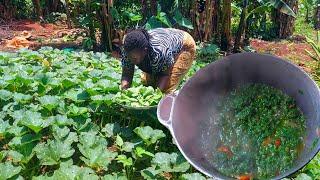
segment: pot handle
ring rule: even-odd
[[[177,96],[178,92],[175,92],[175,93],[167,95],[163,98],[160,101],[157,108],[157,115],[159,122],[165,126],[169,129],[171,129],[172,121],[172,113],[176,96]]]

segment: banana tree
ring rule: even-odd
[[[229,50],[229,49],[231,45],[231,2],[233,1],[229,0],[222,0],[222,23],[221,28],[222,26],[221,33],[221,49],[225,51]]]
[[[316,34],[317,38],[317,43],[319,43],[319,38],[320,22],[320,1],[315,9],[314,21],[314,25],[315,29],[317,32],[317,36]]]
[[[113,7],[111,7],[110,12],[112,16],[114,21],[113,20],[114,25],[117,30],[124,30],[128,29],[133,28],[138,25],[143,20],[145,11],[147,11],[142,8],[147,8],[146,3],[148,2],[143,1],[141,5],[141,7],[137,5],[138,3],[134,1],[115,1],[113,5]]]
[[[301,2],[306,11],[305,14],[305,20],[308,24],[310,21],[310,14],[313,10],[314,5],[315,7],[316,1],[314,0],[301,0]]]
[[[69,0],[60,0],[61,2],[64,6],[66,11],[67,19],[67,25],[70,30],[72,27],[71,18],[69,6],[71,6],[68,4],[70,4]]]
[[[240,19],[235,39],[234,47],[233,51],[237,53],[240,49],[241,40],[246,28],[247,30],[249,25],[248,22],[252,16],[259,14],[266,14],[264,13],[269,12],[273,9],[276,9],[280,11],[280,12],[289,16],[294,17],[296,16],[295,12],[290,8],[290,6],[283,1],[281,0],[257,0],[257,1],[260,5],[256,7],[252,8],[253,7],[249,8],[249,6],[253,6],[253,5],[248,3],[251,1],[245,0],[243,2],[243,6]]]
[[[289,16],[288,16],[277,9],[275,9],[274,11],[273,9],[272,17],[274,24],[275,30],[277,37],[277,38],[284,39],[289,37],[293,35],[294,29],[295,17]],[[297,0],[284,0],[284,2],[288,4],[291,8],[293,11],[297,13],[299,8]]]
[[[32,0],[35,10],[35,12],[37,15],[38,20],[43,20],[42,14],[41,1],[39,0]]]
[[[250,18],[253,14],[260,13],[265,13],[269,11],[269,9],[276,9],[280,11],[280,12],[289,16],[295,17],[296,15],[296,14],[289,5],[284,2],[285,1],[279,0],[258,0],[259,4],[261,4],[259,7],[255,8],[249,12],[246,16],[246,19]]]
[[[178,1],[174,1],[176,2],[172,4],[172,8],[170,9],[166,12],[162,11],[161,5],[159,4],[158,3],[157,9],[157,13],[149,18],[146,24],[144,25],[146,29],[151,29],[159,27],[171,27],[178,26],[189,29],[193,29],[193,27],[192,22],[188,19],[184,17],[179,9],[179,5]]]
[[[319,66],[317,67],[320,68],[319,65],[320,67],[320,44],[315,42],[311,39],[307,37],[306,38],[307,42],[310,44],[315,53],[314,55],[312,52],[311,52],[307,50],[305,50],[308,54],[313,60],[318,61]]]
[[[311,39],[307,37],[306,38],[307,42],[309,43],[312,48],[314,52],[314,53],[307,50],[305,50],[311,58],[317,62],[317,66],[315,70],[313,75],[314,75],[316,81],[319,82],[320,82],[320,46],[319,42],[315,42]]]
[[[101,5],[100,16],[101,28],[102,34],[102,38],[101,47],[103,51],[108,50],[110,53],[112,50],[112,35],[111,31],[112,27],[112,20],[111,9],[113,5],[113,1],[111,0],[101,0],[100,7]]]
[[[243,8],[241,13],[240,20],[236,35],[235,40],[234,46],[234,50],[232,51],[236,52],[239,51],[240,47],[240,44],[241,38],[244,32],[246,24],[245,21],[246,23],[246,17],[248,9],[248,0],[244,0],[243,3]]]

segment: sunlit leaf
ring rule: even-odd
[[[191,21],[183,17],[180,11],[178,10],[176,10],[175,13],[174,17],[173,17],[174,19],[180,26],[185,27],[189,29],[193,29],[193,26]]]
[[[119,155],[116,159],[118,162],[123,164],[123,166],[132,166],[133,164],[132,158],[131,157],[127,158],[125,155]]]
[[[39,101],[43,107],[44,107],[51,111],[53,109],[58,106],[60,99],[56,96],[46,95],[44,96],[39,98]]]
[[[35,150],[36,154],[42,165],[53,165],[58,164],[62,161],[60,160],[71,157],[75,151],[71,146],[73,142],[77,142],[78,140],[76,133],[71,132],[67,135],[66,136],[66,131],[67,130],[63,129],[62,130],[56,133],[57,134],[55,138],[55,140],[48,140],[47,143],[41,143],[36,146],[34,150]]]
[[[146,144],[149,145],[156,143],[158,140],[164,137],[165,137],[165,135],[162,130],[154,130],[149,126],[145,126],[147,127],[138,127],[134,129],[134,132],[142,139],[143,139]]]
[[[3,180],[11,178],[16,175],[20,172],[22,168],[19,166],[13,166],[10,162],[6,162],[4,163],[0,163],[0,179],[4,179]]]
[[[76,165],[73,165],[73,164],[72,160],[67,160],[69,161],[63,162],[60,164],[60,168],[54,171],[53,175],[51,176],[46,175],[35,177],[32,179],[39,180],[75,180],[73,179],[82,180],[98,180],[99,178],[93,170],[87,167],[80,167]]]
[[[156,165],[156,166],[160,167],[161,170],[165,172],[186,172],[190,167],[190,165],[184,158],[181,154],[174,153],[168,154],[169,153],[159,152],[161,153],[156,153],[153,159],[152,160],[152,164]]]
[[[104,128],[100,131],[103,132],[104,132],[106,137],[111,137],[119,133],[121,129],[120,130],[120,125],[117,123],[109,123],[107,124],[106,124]]]
[[[106,170],[108,169],[108,166],[111,162],[117,156],[117,152],[110,152],[107,148],[107,141],[103,138],[99,136],[98,136],[94,133],[81,133],[79,139],[80,144],[78,144],[78,147],[80,151],[83,156],[79,158],[86,163],[85,164],[92,168],[102,168]]]

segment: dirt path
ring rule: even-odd
[[[251,45],[257,52],[264,53],[272,54],[291,61],[303,68],[306,71],[310,73],[312,72],[312,67],[315,62],[309,57],[305,50],[312,51],[310,52],[314,51],[312,49],[307,43],[303,42],[297,42],[285,40],[279,41],[270,41],[272,42],[255,39],[251,40]]]
[[[67,29],[66,24],[42,24],[29,20],[21,20],[19,21],[6,22],[0,24],[0,51],[11,51],[16,49],[7,46],[7,42],[15,37],[19,37],[23,32],[27,32],[32,35],[27,39],[30,43],[30,49],[36,49],[42,46],[50,45],[53,46],[63,46],[78,45],[82,40],[84,31],[81,29]]]

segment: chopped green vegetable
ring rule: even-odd
[[[305,128],[305,119],[300,111],[296,106],[294,100],[280,91],[268,86],[260,84],[252,84],[232,91],[220,105],[220,113],[218,121],[220,128],[221,126],[220,138],[216,149],[213,153],[215,158],[214,162],[216,167],[226,175],[235,177],[246,176],[251,176],[264,179],[268,179],[286,171],[293,166],[295,160],[298,156],[303,147],[303,139]]]

